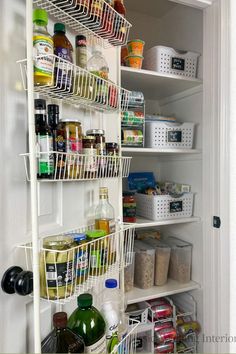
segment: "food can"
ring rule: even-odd
[[[72,235],[74,240],[74,244],[77,246],[76,251],[75,267],[76,271],[76,276],[75,274],[76,280],[76,284],[78,285],[83,283],[87,280],[88,276],[88,275],[89,253],[87,239],[87,237],[85,233],[76,233]]]

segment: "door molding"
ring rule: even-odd
[[[189,6],[193,7],[200,8],[202,9],[212,5],[215,0],[171,0],[169,1],[175,2],[180,4]]]

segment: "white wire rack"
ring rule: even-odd
[[[120,342],[116,348],[110,353],[113,354],[135,354],[136,352],[136,344],[135,346],[137,335],[137,329],[140,324],[140,322],[136,320],[132,319],[130,319],[127,333],[124,337]]]
[[[123,178],[128,177],[130,169],[131,157],[108,156],[88,155],[69,153],[47,152],[41,152],[37,154],[38,165],[41,161],[45,161],[51,164],[51,171],[47,178],[42,178],[38,173],[38,179],[42,182],[75,181],[95,180],[100,179],[123,177]],[[29,170],[29,161],[30,153],[20,155],[24,157],[24,163],[27,181],[31,181]]]
[[[45,9],[49,15],[62,22],[72,30],[78,33],[86,36],[88,40],[94,41],[105,48],[113,46],[121,46],[126,44],[128,39],[130,29],[132,26],[128,21],[111,7],[105,0],[33,0],[34,6],[36,7]]]
[[[126,253],[131,254],[134,244],[134,225],[116,223],[116,232],[79,245],[74,244],[69,249],[60,250],[50,247],[43,246],[43,238],[40,242],[40,290],[41,298],[56,303],[63,304],[83,293],[95,287],[102,280],[113,277],[119,271],[128,266],[132,260],[130,257],[126,257]],[[32,270],[32,243],[26,243],[18,247],[24,250],[26,266],[28,270]],[[71,236],[71,240],[75,234],[82,233],[94,229],[94,225],[90,225],[58,235],[58,240],[65,236]]]
[[[35,78],[34,92],[52,99],[62,100],[66,103],[76,106],[81,106],[87,108],[92,108],[103,112],[122,111],[126,111],[131,93],[130,91],[124,89],[110,81],[102,78],[63,59],[53,54],[49,55],[37,56],[33,60],[42,60],[47,61],[50,73],[47,83],[41,86]],[[24,90],[27,90],[27,60],[25,59],[19,61]]]

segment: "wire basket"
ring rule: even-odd
[[[128,177],[130,169],[131,157],[107,156],[90,155],[92,156],[70,153],[46,152],[37,153],[38,165],[41,160],[46,161],[48,165],[52,164],[51,169],[52,169],[47,178],[42,178],[38,173],[38,179],[43,182],[73,181],[80,181],[104,179],[109,178]],[[30,181],[29,162],[30,153],[20,155],[24,157],[24,163],[27,181]]]
[[[117,12],[104,0],[34,0],[33,2],[36,7],[45,9],[48,13],[60,22],[62,22],[73,31],[86,36],[87,40],[91,40],[104,47],[105,48],[115,46],[122,46],[126,44],[128,39],[130,29],[132,26],[126,19]]]
[[[82,106],[82,107],[95,109],[104,112],[123,111],[127,110],[129,99],[131,92],[122,88],[110,81],[106,80],[59,57],[52,54],[50,55],[43,55],[34,57],[34,61],[43,60],[47,63],[49,77],[46,85],[38,85],[35,80],[35,92],[52,99],[60,100],[64,100],[65,102],[74,106]],[[25,59],[19,61],[24,90],[27,90],[27,60]]]
[[[127,334],[125,334],[123,339],[121,340],[116,348],[115,347],[111,353],[112,354],[118,354],[116,353],[123,354],[135,354],[136,352],[136,348],[135,344],[137,336],[137,329],[140,324],[140,322],[136,320],[132,319],[130,319],[129,322],[128,330]]]
[[[72,245],[71,247],[61,250],[50,247],[43,246],[43,238],[40,242],[40,284],[41,298],[53,302],[62,304],[70,301],[80,294],[92,289],[102,281],[102,280],[113,277],[121,270],[128,266],[132,259],[126,257],[126,254],[132,252],[134,244],[134,225],[116,223],[116,232],[79,245]],[[18,247],[24,250],[26,266],[27,270],[32,270],[32,243],[26,243]],[[71,236],[71,240],[76,234],[94,229],[94,225],[69,231],[58,236],[57,240],[61,240],[61,236]]]

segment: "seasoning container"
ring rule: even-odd
[[[135,193],[129,192],[124,192],[123,195],[123,221],[126,222],[130,223],[134,223],[137,221],[136,216],[136,205],[135,196],[134,198]]]
[[[83,148],[82,152],[84,156],[83,165],[83,170],[84,172],[83,177],[86,178],[96,178],[97,173],[98,169],[97,157],[96,140],[94,136],[87,136],[83,137]]]
[[[86,133],[87,136],[94,136],[95,138],[95,142],[97,155],[102,157],[100,157],[99,156],[98,166],[98,178],[105,177],[106,169],[106,162],[107,162],[106,158],[102,158],[103,155],[104,156],[106,156],[106,150],[105,135],[105,131],[101,129],[90,129],[92,130],[88,130]]]
[[[90,274],[90,275],[94,276],[98,276],[103,274],[106,272],[109,255],[109,247],[108,240],[105,236],[106,236],[106,231],[102,230],[94,230],[90,231],[86,231],[86,235],[89,242],[92,241],[89,246],[90,262],[89,266]]]
[[[135,241],[134,247],[135,255],[135,263],[134,282],[136,286],[142,289],[147,289],[153,286],[154,284],[154,275],[155,253],[155,249],[152,247],[140,241]]]
[[[74,241],[72,237],[68,236],[60,235],[43,238],[43,249],[40,254],[40,282],[41,296],[48,299],[52,300],[61,299],[71,296],[74,292],[74,284],[75,276],[74,269],[75,249],[73,249],[74,244],[73,243]]]
[[[118,144],[113,142],[108,142],[110,143],[106,143],[106,150],[108,158],[107,163],[107,169],[108,177],[115,177],[119,175],[120,168],[119,151],[119,146]]]
[[[77,284],[81,284],[85,282],[87,280],[88,276],[88,270],[89,254],[88,249],[87,238],[85,233],[79,233],[77,234],[73,234],[74,244],[79,247],[77,247],[76,252],[75,264],[76,274],[76,282]]]

